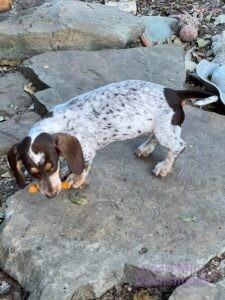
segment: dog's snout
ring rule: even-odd
[[[40,189],[41,193],[45,195],[47,197],[51,199],[52,198],[53,198],[60,192],[61,188],[61,180],[59,176],[59,170],[57,170],[57,171],[48,177],[44,177],[41,181],[40,179]]]
[[[47,198],[52,199],[53,198],[57,196],[55,195],[59,194],[57,192],[53,194],[45,194]]]
[[[50,199],[56,197],[58,193],[59,193],[61,189],[61,185],[59,186],[55,186],[57,187],[51,188],[53,187],[48,185],[44,187],[42,186],[41,190],[42,194],[43,194]]]

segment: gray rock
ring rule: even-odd
[[[0,295],[2,295],[8,292],[10,289],[11,288],[9,284],[5,281],[0,281]]]
[[[50,88],[46,88],[48,89],[37,91],[39,92],[34,93],[35,107],[36,110],[42,115],[44,115],[49,111],[58,103],[64,102],[61,96],[59,94],[56,89]]]
[[[98,87],[112,82],[116,82],[129,79],[138,79],[152,81],[170,87],[182,88],[185,78],[184,62],[183,51],[181,47],[165,45],[166,46],[158,46],[150,48],[138,48],[122,50],[105,50],[93,52],[81,51],[75,51],[53,52],[47,53],[33,57],[22,64],[23,71],[28,78],[38,86],[52,88],[41,91],[37,96],[37,100],[48,109],[54,104],[61,102],[60,97],[63,101]]]
[[[40,117],[40,116],[32,112],[31,112],[17,116],[14,117],[4,122],[0,122],[0,155],[6,153],[12,145],[18,142],[23,138],[25,137],[32,125],[36,122],[37,122]]]
[[[28,82],[21,73],[11,73],[13,74],[8,74],[0,78],[0,91],[1,95],[0,100],[0,115],[4,116],[11,117],[17,113],[18,111],[22,111],[30,106],[32,102],[31,98],[24,90],[24,85],[28,83]]]
[[[213,51],[215,55],[215,58],[213,60],[214,63],[217,63],[224,64],[225,58],[225,30],[220,34],[218,34],[212,37],[212,45]]]
[[[29,10],[27,15],[11,17],[10,19],[0,23],[0,58],[5,59],[23,59],[41,53],[49,51],[68,50],[98,50],[106,48],[123,48],[128,47],[129,43],[137,41],[145,28],[143,22],[138,18],[128,13],[120,11],[116,8],[110,7],[103,5],[70,0],[55,0],[44,4],[34,9],[32,13]]]
[[[169,300],[224,300],[224,298],[225,290],[221,287],[201,280],[195,277],[190,279],[184,284],[175,289],[175,290],[171,296],[170,296]]]
[[[223,278],[224,279],[216,283],[216,285],[224,289],[225,291],[225,279]]]
[[[144,21],[146,27],[145,32],[146,37],[149,39],[150,43],[162,43],[169,39],[172,33],[172,29],[178,22],[179,21],[173,18],[157,16],[145,16],[140,18]]]
[[[217,16],[214,22],[215,25],[221,24],[225,24],[225,15],[224,14],[220,14],[222,15]]]
[[[39,194],[30,194],[25,190],[19,191],[7,201],[6,219],[2,225],[0,237],[0,268],[4,269],[31,293],[30,300],[79,299],[79,295],[98,297],[116,283],[125,282],[135,284],[161,284],[163,280],[184,279],[202,267],[212,258],[224,250],[225,227],[220,225],[224,223],[225,205],[224,196],[225,190],[224,181],[225,173],[224,158],[225,139],[224,134],[225,118],[221,116],[190,107],[186,107],[186,121],[183,127],[183,136],[187,143],[187,149],[176,162],[172,174],[162,180],[151,175],[154,164],[165,157],[165,150],[159,146],[148,159],[134,159],[133,152],[143,139],[139,139],[113,144],[98,153],[89,177],[90,185],[83,190],[62,192],[55,199],[48,199]],[[78,206],[69,200],[76,194],[87,197],[88,203],[83,206]],[[149,250],[140,255],[140,249],[145,248]]]

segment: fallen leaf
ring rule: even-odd
[[[193,216],[182,216],[180,217],[183,222],[186,223],[194,223],[197,219],[197,217]]]
[[[8,172],[6,172],[0,175],[2,176],[0,177],[5,178],[11,178],[11,174]]]
[[[156,298],[150,295],[145,295],[147,294],[144,295],[140,293],[136,293],[135,295],[134,293],[133,300],[153,300]]]
[[[212,20],[212,15],[214,14],[211,13],[205,17],[205,21],[208,22],[210,22],[211,18]]]
[[[208,43],[209,42],[201,38],[197,38],[197,41],[196,41],[199,48],[204,48]]]
[[[70,199],[73,203],[77,204],[82,206],[87,204],[88,203],[88,199],[84,196],[71,196]]]
[[[173,41],[174,44],[178,45],[182,45],[183,43],[179,37],[176,37]]]
[[[34,93],[35,88],[32,83],[32,82],[27,83],[29,84],[24,85],[24,91],[25,91],[31,95],[35,94]]]

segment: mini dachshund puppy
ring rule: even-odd
[[[0,13],[3,12],[7,11],[12,8],[12,0],[0,0]]]
[[[113,83],[90,92],[83,94],[53,108],[50,116],[41,120],[32,127],[28,135],[19,143],[12,146],[8,153],[8,160],[18,184],[22,189],[25,185],[24,175],[21,170],[21,161],[31,175],[39,180],[40,191],[48,197],[52,198],[58,194],[61,188],[61,182],[59,174],[59,159],[61,155],[67,160],[71,174],[66,179],[71,183],[71,187],[78,188],[83,184],[90,170],[96,151],[115,141],[130,139],[144,135],[148,136],[147,140],[136,149],[136,155],[145,157],[152,153],[158,143],[167,148],[168,152],[166,159],[156,165],[153,172],[156,176],[165,177],[171,170],[175,160],[185,147],[185,143],[181,137],[181,125],[184,119],[183,103],[185,99],[194,98],[208,98],[199,102],[204,105],[204,101],[215,102],[218,98],[207,92],[199,91],[187,91],[170,89],[154,83],[137,80],[128,80],[117,83]]]

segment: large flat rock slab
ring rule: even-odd
[[[29,108],[32,103],[32,100],[28,93],[24,92],[24,87],[28,82],[21,73],[10,73],[0,78],[0,89],[1,93],[0,102],[0,115],[4,116],[11,117],[20,111],[22,112]]]
[[[170,296],[169,300],[224,300],[225,291],[224,287],[215,284],[211,284],[205,281],[201,281],[201,280],[195,277],[194,277],[190,279],[185,283],[177,288],[176,288],[172,295]]]
[[[184,278],[204,266],[212,258],[225,250],[225,236],[224,218],[225,212],[224,183],[225,173],[224,156],[225,140],[224,133],[225,121],[224,117],[186,106],[187,115],[183,130],[183,136],[187,143],[187,149],[176,162],[172,174],[162,180],[150,174],[156,163],[164,158],[166,151],[159,146],[148,159],[138,159],[133,157],[133,152],[143,139],[114,143],[98,153],[91,171],[89,186],[82,190],[62,192],[55,198],[50,200],[38,194],[31,195],[25,190],[19,191],[7,201],[7,217],[2,226],[0,237],[0,266],[18,281],[27,290],[31,292],[30,300],[92,299],[99,296],[116,283],[123,282],[143,285],[144,283],[156,285],[168,278]],[[88,203],[82,207],[69,200],[77,194],[87,198]]]
[[[29,112],[27,113],[15,116],[12,118],[6,121],[0,123],[0,155],[6,153],[13,144],[18,143],[21,139],[25,137],[32,125],[40,119],[39,115],[33,112]]]
[[[170,37],[173,31],[173,28],[177,25],[178,21],[177,19],[168,17],[154,16],[144,16],[140,18],[144,21],[146,27],[145,34],[148,39],[151,43],[163,43],[170,39]]]
[[[98,50],[108,48],[126,48],[130,43],[138,41],[145,28],[144,24],[141,19],[130,14],[119,10],[117,8],[93,3],[69,0],[54,0],[44,4],[36,8],[28,10],[21,15],[15,16],[0,23],[0,59],[24,59],[42,53],[49,51],[68,50]]]
[[[37,93],[36,97],[43,106],[50,110],[56,104],[103,85],[114,82],[130,79],[135,79],[151,81],[157,83],[173,88],[182,88],[185,79],[184,60],[182,47],[164,45],[150,48],[139,48],[118,50],[86,51],[63,51],[47,53],[33,57],[22,64],[23,70],[26,76],[43,90]]]

